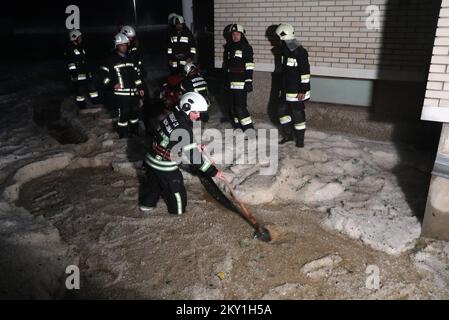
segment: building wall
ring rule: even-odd
[[[436,34],[434,42],[433,54],[429,73],[422,117],[423,120],[429,120],[449,123],[449,0],[443,0],[441,6]]]
[[[349,0],[317,1],[233,0],[215,0],[215,55],[216,67],[220,67],[224,41],[223,30],[229,23],[238,23],[243,25],[247,32],[247,37],[254,49],[257,71],[270,71],[274,69],[272,49],[272,36],[273,26],[283,22],[291,23],[295,28],[297,37],[308,50],[312,69],[312,75],[350,78],[357,79],[381,79],[413,81],[425,81],[429,64],[423,58],[432,47],[435,28],[429,21],[435,18],[435,7],[439,7],[440,0]],[[378,30],[367,27],[369,13],[366,8],[374,4],[379,10],[379,18],[380,26]],[[383,32],[387,25],[388,33]]]
[[[449,203],[448,199],[449,189],[449,0],[442,0],[441,7],[439,14],[438,25],[434,41],[433,54],[430,67],[421,119],[443,123],[441,132],[440,141],[432,174],[433,175],[430,186],[422,230],[422,235],[425,236],[449,241]]]

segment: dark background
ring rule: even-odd
[[[93,1],[84,0],[60,1],[45,1],[23,2],[9,3],[7,8],[3,7],[0,11],[0,35],[3,39],[7,39],[8,50],[4,50],[2,55],[6,55],[9,62],[25,62],[55,59],[62,59],[64,49],[68,42],[68,32],[65,26],[66,18],[70,15],[65,13],[66,6],[73,4],[78,6],[80,10],[80,20],[84,43],[90,58],[99,59],[107,55],[113,49],[113,38],[120,25],[127,24],[135,25],[133,4],[133,0],[105,1],[101,0]],[[166,39],[166,33],[167,17],[169,13],[174,12],[182,14],[182,0],[147,1],[136,0],[138,20],[137,32],[142,44],[143,53],[158,53],[164,51]]]

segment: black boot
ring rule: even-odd
[[[287,135],[289,136],[284,136],[279,142],[280,145],[282,145],[290,141],[293,141],[293,139],[292,135]]]
[[[119,137],[119,139],[127,138],[128,136],[128,126],[117,126],[117,130]]]
[[[301,148],[305,147],[304,146],[304,142],[305,130],[295,130],[296,136],[296,147]]]
[[[131,123],[129,126],[129,137],[133,137],[134,136],[138,137],[139,135],[138,128],[139,130],[139,122],[135,123]]]
[[[282,145],[290,141],[293,141],[293,137],[292,130],[291,128],[286,126],[282,126],[282,132],[283,136],[282,140],[279,141],[279,144]]]

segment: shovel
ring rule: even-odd
[[[223,180],[226,186],[230,192],[233,199],[238,205],[241,209],[241,213],[243,216],[251,225],[255,230],[254,238],[267,242],[272,240],[270,233],[266,228],[259,224],[254,216],[245,206],[242,201],[238,198],[230,184],[228,180],[225,177]],[[202,152],[209,161],[215,165],[215,162],[203,147]]]

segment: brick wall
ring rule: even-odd
[[[238,23],[243,25],[247,32],[247,37],[254,49],[256,65],[256,70],[269,71],[273,70],[273,55],[270,51],[272,47],[267,31],[269,27],[284,22],[294,25],[297,37],[308,50],[312,67],[312,74],[327,76],[379,79],[379,74],[401,76],[406,80],[412,76],[424,82],[427,75],[429,60],[422,57],[430,56],[432,48],[436,21],[441,0],[339,0],[327,1],[223,0],[214,0],[215,36],[215,53],[216,67],[220,65],[224,45],[223,30],[229,23]],[[380,14],[380,30],[368,29],[366,23],[369,14],[365,11],[370,4],[378,6]],[[379,70],[388,71],[380,74]]]
[[[443,0],[442,2],[436,35],[434,43],[433,53],[427,85],[426,97],[424,102],[424,106],[429,107],[449,107],[449,0]]]

